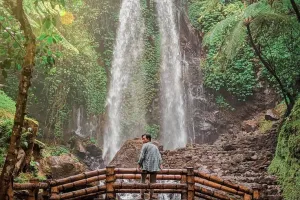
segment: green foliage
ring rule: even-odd
[[[226,44],[231,45],[234,43],[238,43],[238,41],[242,41],[245,35],[241,35],[240,27],[244,25],[242,23],[238,23],[240,19],[239,16],[242,11],[244,5],[240,2],[235,2],[227,4],[216,1],[214,2],[206,1],[202,1],[195,1],[189,5],[189,8],[192,20],[198,29],[206,35],[204,40],[207,47],[207,57],[202,61],[202,66],[204,73],[204,84],[208,87],[216,91],[226,91],[239,100],[245,101],[247,97],[253,95],[253,90],[256,86],[256,81],[254,68],[254,64],[252,60],[254,56],[252,51],[249,46],[245,42],[239,45],[242,47],[232,60],[227,60],[222,57],[221,53],[225,52],[230,54],[230,48],[225,50],[222,49],[223,41],[226,35],[230,32],[232,36],[226,42]],[[221,107],[228,107],[224,100],[218,97],[216,99]],[[197,22],[194,20],[198,16]]]
[[[68,119],[72,113],[71,110],[79,105],[83,106],[89,115],[100,114],[104,112],[105,101],[107,90],[107,78],[106,69],[110,68],[114,38],[114,34],[116,23],[116,14],[119,10],[118,5],[120,2],[116,0],[107,0],[101,1],[89,0],[84,3],[80,0],[73,1],[69,0],[39,1],[33,1],[25,0],[23,6],[37,39],[37,52],[35,61],[36,65],[32,86],[29,91],[29,112],[33,112],[35,116],[43,121],[44,125],[50,132],[46,136],[52,138],[56,141],[61,139]],[[23,44],[25,40],[23,34],[20,30],[19,24],[5,7],[1,6],[3,2],[0,0],[0,73],[5,73],[5,92],[11,97],[16,97],[18,86],[18,77],[21,68],[25,50]],[[101,49],[103,44],[105,49]],[[100,53],[95,51],[100,49]],[[99,41],[100,44],[94,41]]]
[[[160,53],[160,36],[157,25],[156,20],[154,4],[147,8],[147,2],[142,0],[143,10],[143,16],[145,20],[146,32],[144,37],[145,49],[142,65],[144,72],[143,82],[146,84],[144,86],[146,102],[144,102],[147,107],[149,106],[157,95],[158,91],[159,78],[160,58],[161,60]]]
[[[216,104],[221,108],[225,109],[234,110],[234,108],[232,108],[230,104],[227,103],[223,96],[220,95],[216,97]]]
[[[273,64],[276,66],[276,71],[281,80],[284,85],[286,90],[288,90],[291,94],[296,96],[298,92],[297,86],[296,85],[300,75],[300,71],[298,67],[300,63],[300,56],[296,53],[300,51],[300,38],[296,36],[300,34],[300,29],[295,27],[290,27],[290,32],[283,34],[277,34],[271,33],[266,30],[262,35],[266,36],[259,38],[260,43],[264,44],[266,48],[264,52],[264,56]],[[270,74],[264,68],[262,76],[270,81],[275,87],[280,92],[278,84],[274,77],[270,76]]]
[[[87,31],[89,24],[94,24],[93,30],[97,37],[100,32],[104,35],[103,28],[95,24],[99,14],[104,15],[103,10],[96,9],[99,5],[95,5],[95,1],[90,0],[85,4],[72,4],[71,1],[66,1],[66,9],[70,11],[74,15],[83,17],[76,18],[71,25],[60,27],[59,32],[77,49],[83,53],[78,55],[72,51],[64,50],[60,51],[60,57],[56,59],[55,66],[51,68],[45,67],[39,71],[39,77],[45,77],[45,81],[36,82],[37,87],[33,91],[35,96],[41,97],[46,96],[40,100],[39,104],[46,104],[48,109],[41,106],[41,112],[47,112],[46,124],[53,132],[54,137],[59,140],[63,134],[67,121],[72,113],[74,107],[80,105],[84,107],[89,115],[104,113],[104,108],[107,89],[107,76],[105,68],[108,67],[102,62],[104,59],[98,55],[95,49],[98,45],[90,32]],[[89,15],[84,14],[89,12]],[[110,41],[111,39],[106,39]]]
[[[6,149],[1,147],[0,150],[0,169],[4,166],[6,155]]]
[[[283,188],[283,194],[284,198],[288,200],[292,200],[297,199],[300,195],[298,188],[300,187],[300,147],[300,100],[298,100],[290,116],[286,120],[281,128],[278,139],[278,142],[275,156],[269,168],[270,172],[275,174],[279,177],[279,181]]]
[[[218,53],[215,46],[211,46],[211,47],[208,51],[206,61],[203,65],[204,75],[204,84],[208,87],[217,91],[225,90],[238,99],[238,100],[245,101],[247,97],[253,95],[253,90],[256,86],[257,82],[255,77],[254,64],[252,60],[254,55],[250,48],[248,47],[240,51],[239,55],[233,60],[225,62],[225,61],[221,62],[216,59]]]
[[[227,4],[223,2],[214,0],[213,1],[201,0],[193,0],[189,5],[189,17],[193,26],[203,33],[206,34],[219,22],[220,22],[225,19],[229,16],[233,15],[233,16],[237,13],[239,13],[243,6],[243,4],[242,3],[238,1],[233,3]],[[219,31],[224,31],[222,27]]]
[[[65,154],[69,154],[70,152],[71,151],[67,148],[63,146],[50,146],[52,147],[47,147],[45,151],[43,153],[43,157],[55,156],[59,156]]]
[[[29,182],[31,178],[33,178],[31,174],[27,173],[20,173],[19,176],[14,179],[14,182],[19,183],[25,183]]]
[[[1,163],[4,162],[5,158],[4,156],[6,148],[7,148],[10,136],[11,136],[12,129],[14,116],[15,110],[15,102],[10,98],[2,91],[0,89],[0,147],[1,145],[0,152],[0,165],[1,167]]]
[[[265,133],[271,129],[273,125],[273,121],[265,120],[266,119],[261,119],[261,121],[259,123],[259,129],[260,133]]]
[[[14,17],[12,17],[3,2],[4,1],[0,1],[0,71],[3,77],[6,78],[9,70],[17,71],[21,69],[21,66],[23,62],[24,51],[23,46],[25,39],[19,25],[16,21]]]
[[[150,134],[153,139],[155,139],[159,137],[160,130],[160,126],[156,124],[152,124],[154,125],[147,125],[145,128],[146,133]]]
[[[87,94],[87,98],[86,102],[87,110],[89,114],[99,114],[103,113],[105,109],[105,105],[107,89],[106,88],[107,84],[107,80],[106,73],[103,67],[97,66],[88,73],[86,81]]]
[[[59,156],[65,154],[69,154],[70,152],[68,149],[62,146],[58,146],[60,147],[56,147],[52,150],[51,155],[54,156]]]
[[[4,111],[10,113],[10,114],[14,114],[16,109],[15,104],[15,102],[2,91],[0,89],[0,112]],[[1,113],[1,117],[5,116],[4,115],[4,113]]]
[[[107,76],[105,68],[109,67],[110,63],[103,63],[102,60],[109,60],[112,53],[107,47],[105,51],[111,53],[100,57],[95,49],[101,45],[95,42],[96,38],[89,31],[89,25],[94,25],[92,29],[97,38],[97,41],[104,41],[104,46],[112,48],[114,39],[112,32],[114,28],[109,20],[99,26],[99,20],[103,16],[107,17],[111,15],[108,11],[113,8],[110,1],[105,1],[109,8],[103,5],[105,10],[101,10],[97,2],[90,0],[83,5],[81,1],[65,1],[61,2],[53,1],[49,2],[45,1],[33,2],[35,1],[25,1],[24,7],[37,38],[37,44],[36,67],[33,82],[29,92],[29,110],[32,111],[37,118],[42,118],[43,124],[50,131],[47,137],[54,138],[56,142],[61,139],[68,119],[69,119],[73,108],[79,105],[83,106],[89,115],[104,113],[104,108],[107,89]],[[10,68],[7,73],[8,77],[5,80],[5,91],[12,97],[16,97],[16,93],[18,80],[17,76],[19,73]],[[76,18],[69,24],[64,23],[63,18],[66,13],[71,16],[81,16]],[[110,28],[109,34],[104,32],[104,28],[109,24]],[[8,12],[6,14],[13,19]],[[116,20],[113,16],[110,20]],[[106,3],[102,0],[101,5]],[[15,24],[17,30],[20,28]],[[20,54],[20,59],[24,56]],[[16,60],[15,56],[11,59]]]
[[[46,176],[44,175],[39,174],[37,170],[35,173],[20,173],[18,177],[14,178],[14,182],[19,183],[27,183],[32,179],[34,178],[40,180],[38,181],[43,181],[47,180]],[[35,162],[34,166],[37,166],[37,164],[35,161],[34,164]]]
[[[91,137],[89,141],[91,144],[96,144],[97,142],[95,138],[93,137]]]
[[[30,171],[35,175],[33,176],[37,176],[38,170],[39,170],[38,167],[38,163],[35,161],[31,160],[30,163]]]
[[[204,41],[207,51],[207,56],[203,62],[205,85],[210,88],[216,91],[224,91],[228,92],[239,100],[245,101],[248,96],[251,96],[257,84],[257,78],[268,77],[269,81],[276,87],[279,88],[278,81],[265,69],[260,69],[263,64],[254,59],[253,48],[249,46],[249,42],[247,38],[247,32],[244,23],[246,19],[250,20],[251,31],[256,44],[260,50],[264,59],[273,66],[285,89],[294,95],[298,92],[296,83],[300,75],[300,69],[296,67],[300,65],[300,58],[298,53],[300,49],[299,36],[299,25],[295,17],[289,14],[290,2],[284,1],[277,1],[273,2],[262,0],[246,6],[239,1],[231,1],[225,4],[218,1],[194,0],[189,6],[191,13],[190,18],[195,25],[204,35]],[[256,77],[255,71],[263,71],[262,76]],[[210,5],[214,4],[214,10]]]

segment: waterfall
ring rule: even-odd
[[[86,137],[80,132],[82,131],[81,122],[82,114],[81,116],[81,111],[80,106],[77,110],[77,114],[76,123],[77,129],[75,130],[75,134],[81,137]]]
[[[161,35],[162,64],[161,69],[161,94],[162,112],[163,122],[162,126],[163,144],[166,149],[173,149],[186,146],[187,138],[185,127],[185,114],[184,101],[182,77],[182,72],[180,48],[178,31],[176,25],[175,16],[175,6],[172,0],[158,0],[156,1],[158,13],[158,18]]]
[[[104,137],[104,149],[103,156],[106,161],[110,161],[120,148],[121,126],[121,118],[122,104],[124,97],[124,91],[127,87],[133,72],[138,63],[138,62],[142,55],[143,45],[143,37],[144,27],[141,10],[140,0],[123,0],[121,7],[119,18],[119,27],[117,33],[117,37],[114,49],[111,74],[111,78],[107,102],[107,107],[108,117]]]

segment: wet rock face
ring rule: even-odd
[[[85,168],[83,164],[79,163],[79,161],[72,155],[64,154],[66,155],[56,156],[51,156],[47,158],[46,157],[46,162],[49,167],[50,167],[50,171],[46,169],[42,171],[46,171],[50,172],[52,178],[55,179],[68,177],[74,175],[81,173],[85,171]]]
[[[79,157],[79,158],[90,170],[94,170],[99,168],[103,168],[105,167],[104,162],[102,158],[102,151],[99,147],[92,143],[88,140],[82,140],[82,139],[78,137],[69,142],[71,143],[71,146],[75,151],[75,155]]]
[[[83,161],[90,169],[90,170],[94,170],[99,168],[103,168],[105,167],[104,160],[102,158],[102,150],[94,144],[88,144],[86,147],[87,154],[86,152],[85,157]]]

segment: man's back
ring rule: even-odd
[[[160,171],[160,165],[162,161],[162,159],[159,151],[157,147],[157,146],[150,142],[143,144],[143,146],[141,152],[140,158],[138,162],[141,167],[142,165],[142,169],[147,171],[152,172]]]

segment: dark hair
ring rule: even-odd
[[[150,142],[151,140],[151,135],[149,134],[143,134],[142,137],[144,137],[145,136]]]

